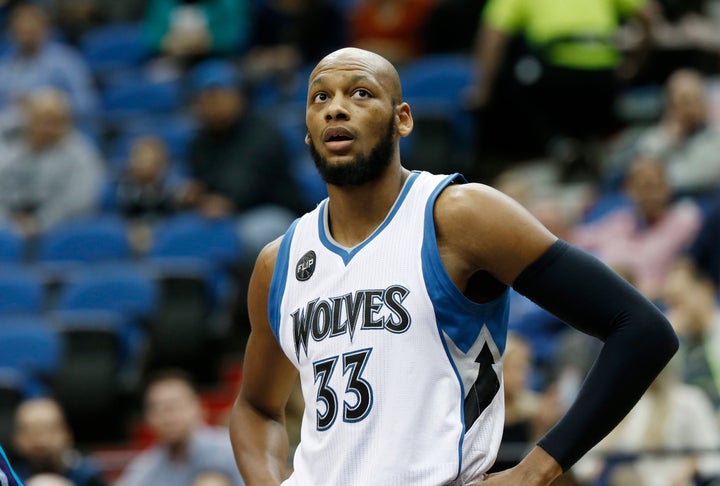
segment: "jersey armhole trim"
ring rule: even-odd
[[[268,300],[268,317],[271,329],[280,345],[280,336],[279,332],[280,322],[280,311],[288,273],[290,247],[296,227],[300,219],[298,217],[291,225],[284,236],[281,242],[276,259],[269,291]]]

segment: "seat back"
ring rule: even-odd
[[[39,314],[43,311],[45,302],[45,289],[43,280],[34,272],[23,266],[4,266],[0,268],[0,315],[15,314]]]
[[[142,25],[138,23],[124,23],[118,22],[95,28],[84,34],[80,41],[80,52],[96,78],[101,80],[113,72],[121,70],[134,68],[148,58],[149,52],[143,38]]]
[[[128,259],[132,255],[126,225],[119,218],[111,217],[100,217],[75,220],[48,230],[39,241],[36,259],[41,262],[78,262],[93,263]]]
[[[51,387],[63,360],[64,351],[60,337],[50,321],[40,316],[4,316],[0,322],[0,368],[6,368],[18,370],[27,377],[25,395],[40,395],[48,392]]]
[[[167,220],[157,227],[153,243],[148,253],[149,258],[197,258],[210,263],[218,268],[226,268],[234,266],[239,262],[242,255],[241,244],[234,221],[230,219],[224,220],[213,220],[190,214],[184,214]]]
[[[23,255],[24,241],[19,235],[6,227],[0,228],[0,263],[17,263],[21,262]]]
[[[102,271],[87,270],[79,271],[71,274],[58,290],[55,308],[60,311],[75,310],[95,310],[115,312],[129,320],[140,320],[145,321],[151,317],[157,303],[158,293],[153,276],[148,272],[134,266],[126,265],[113,265],[100,268]]]
[[[424,169],[439,172],[463,171],[471,169],[474,131],[474,117],[467,107],[464,98],[467,90],[474,81],[475,72],[472,58],[466,54],[439,54],[422,57],[404,66],[399,71],[403,86],[403,99],[410,104],[415,124],[412,136],[402,139],[403,150],[410,168]]]

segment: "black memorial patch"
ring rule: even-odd
[[[296,279],[299,281],[305,281],[309,279],[313,274],[315,269],[316,261],[316,255],[314,251],[310,250],[303,255],[298,261],[296,265]]]

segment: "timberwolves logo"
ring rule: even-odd
[[[299,260],[296,265],[296,279],[299,281],[306,281],[313,275],[315,268],[316,259],[316,255],[314,251],[310,250],[303,255]]]

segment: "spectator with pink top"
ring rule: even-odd
[[[631,204],[619,208],[592,222],[579,225],[571,234],[570,238],[573,243],[595,254],[609,265],[632,276],[642,294],[652,299],[658,298],[666,275],[673,261],[693,240],[701,225],[702,214],[698,206],[690,199],[673,200],[674,193],[669,183],[665,164],[658,160],[646,157],[639,157],[632,162],[624,182],[624,190]]]

